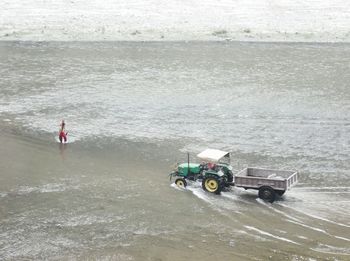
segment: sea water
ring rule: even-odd
[[[349,155],[350,135],[349,122],[350,109],[349,68],[350,44],[308,44],[205,42],[138,42],[1,42],[0,47],[0,122],[4,130],[10,129],[22,140],[24,150],[10,144],[2,147],[3,155],[13,162],[2,160],[4,168],[0,189],[1,259],[61,259],[88,258],[124,260],[208,260],[213,256],[229,260],[281,258],[307,260],[322,258],[345,260],[350,257],[350,171]],[[298,185],[272,205],[257,199],[257,191],[246,191],[235,188],[218,196],[203,192],[199,183],[193,183],[186,189],[174,189],[167,176],[175,162],[186,161],[186,152],[190,152],[192,161],[198,152],[208,147],[232,151],[232,166],[237,171],[246,166],[257,166],[300,171]],[[65,120],[71,144],[59,145],[55,141],[61,119]],[[14,155],[22,160],[16,161]]]

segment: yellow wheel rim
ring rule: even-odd
[[[205,182],[205,187],[207,190],[207,191],[211,192],[215,192],[218,188],[218,182],[214,179],[207,179]]]
[[[182,180],[178,180],[176,183],[177,186],[181,187],[185,187],[184,182]]]

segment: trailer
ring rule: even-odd
[[[234,185],[237,187],[241,187],[245,189],[251,189],[258,190],[259,199],[260,198],[266,201],[272,202],[276,199],[276,194],[281,196],[288,190],[292,187],[297,184],[298,180],[298,172],[294,171],[257,168],[248,167],[242,170],[235,175],[234,180]]]
[[[230,163],[230,153],[228,152],[214,149],[206,149],[196,156],[203,162],[199,163],[190,163],[190,158],[188,153],[187,158],[187,163],[177,164],[174,170],[169,174],[170,179],[175,178],[175,184],[180,187],[187,187],[187,180],[196,181],[201,181],[203,189],[211,193],[219,194],[224,189],[231,186],[241,187],[245,189],[254,189],[259,191],[257,196],[266,201],[273,202],[277,196],[281,196],[288,190],[298,182],[298,172],[294,171],[257,168],[248,167],[240,171],[235,175],[232,173],[233,169]]]

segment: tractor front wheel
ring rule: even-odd
[[[220,193],[222,189],[222,183],[218,177],[213,176],[209,176],[209,177],[204,178],[202,182],[202,188],[206,191],[210,192],[211,193],[220,194]]]
[[[185,188],[187,185],[187,183],[185,179],[183,178],[178,178],[175,180],[175,184],[179,187]]]

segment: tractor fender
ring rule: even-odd
[[[220,177],[220,178],[224,176],[224,173],[221,171],[216,172],[214,171],[207,171],[204,173],[204,177],[214,176],[219,177]]]

